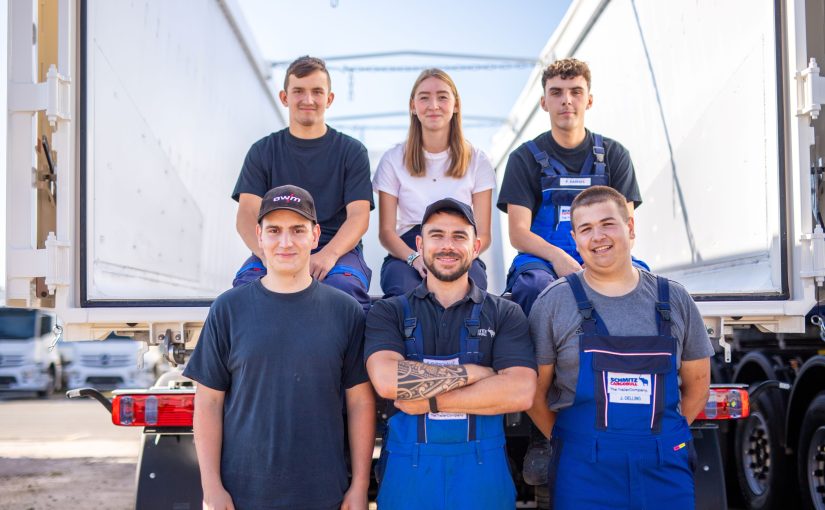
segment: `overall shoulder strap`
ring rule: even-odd
[[[540,150],[534,140],[528,140],[526,143],[527,146],[534,158],[537,163],[541,166],[542,170],[546,169],[550,167],[549,158],[548,154],[544,151]]]
[[[408,297],[402,294],[398,297],[402,305],[404,316],[403,321],[405,352],[405,359],[416,361],[421,361],[422,355],[420,348],[416,339],[417,323],[417,318],[412,315],[411,308]]]
[[[525,143],[533,156],[535,160],[541,167],[542,174],[550,176],[561,175],[561,176],[568,175],[568,173],[564,166],[554,158],[551,158],[546,151],[541,151],[538,147],[534,140],[530,140]]]
[[[657,276],[657,286],[658,300],[656,303],[656,316],[659,333],[660,336],[671,336],[672,332],[672,318],[670,298],[670,288],[668,279],[661,276]]]
[[[478,335],[481,311],[483,304],[486,299],[487,295],[486,291],[483,291],[483,296],[480,303],[474,303],[469,316],[464,321],[464,330],[461,336],[461,349],[466,355],[470,363],[477,363],[481,362],[480,341]]]
[[[592,150],[594,159],[593,166],[593,174],[600,176],[605,175],[606,171],[605,154],[606,154],[603,142],[603,138],[600,134],[592,133],[593,139],[593,146]]]
[[[598,327],[596,320],[598,317],[593,306],[591,301],[587,297],[586,293],[581,282],[579,274],[575,273],[571,273],[565,277],[569,284],[572,292],[576,301],[578,310],[582,318],[582,331],[586,334],[599,334]]]

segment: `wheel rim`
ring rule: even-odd
[[[760,413],[754,413],[742,424],[744,428],[742,457],[743,472],[750,492],[757,496],[764,494],[767,490],[771,466],[771,451],[768,426],[766,421]]]
[[[813,505],[816,510],[825,510],[825,426],[820,426],[814,433],[809,444],[807,459],[807,467],[808,485],[810,489],[810,495]]]

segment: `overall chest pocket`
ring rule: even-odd
[[[661,413],[663,409],[666,386],[673,384],[675,340],[667,337],[615,337],[594,335],[582,338],[582,352],[590,357],[593,376],[597,428],[621,431],[642,431],[659,428]]]

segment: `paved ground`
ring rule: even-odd
[[[132,509],[134,505],[135,469],[139,448],[140,429],[112,426],[108,413],[99,403],[86,400],[69,401],[60,395],[47,401],[0,394],[0,495],[0,509],[73,509],[90,508],[118,510]]]

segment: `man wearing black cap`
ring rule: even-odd
[[[310,273],[310,253],[318,244],[320,229],[312,196],[297,186],[281,186],[266,193],[259,208],[257,234],[259,247],[264,254],[268,273],[261,279],[225,292],[213,302],[198,344],[183,374],[198,382],[195,402],[194,433],[204,495],[204,508],[343,509],[366,510],[370,465],[374,440],[375,401],[363,363],[364,313],[356,300],[341,291],[319,283]],[[352,471],[350,487],[344,457],[343,393],[346,403]],[[322,309],[325,320],[317,320]]]
[[[422,222],[422,234],[415,240],[429,275],[420,286],[408,293],[377,302],[368,315],[365,351],[370,378],[380,396],[393,401],[398,411],[389,420],[379,469],[383,469],[378,497],[378,507],[394,509],[498,509],[515,507],[515,491],[506,456],[502,414],[530,408],[536,385],[536,362],[525,316],[517,305],[482,291],[469,279],[468,269],[481,248],[471,207],[453,199],[442,199],[427,207]]]

